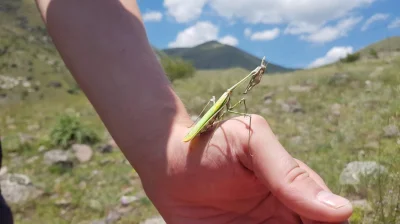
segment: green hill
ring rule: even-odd
[[[363,48],[358,51],[361,55],[366,56],[370,56],[371,49],[381,54],[388,54],[392,53],[397,54],[395,53],[400,54],[400,36],[394,36],[376,42],[369,45]]]
[[[195,67],[200,70],[226,69],[238,67],[243,68],[248,70],[252,70],[260,64],[261,59],[254,56],[242,50],[232,46],[223,44],[216,41],[210,41],[191,48],[177,48],[163,49],[162,51],[171,56],[177,56],[192,62]],[[295,69],[286,68],[273,63],[269,63],[268,68],[268,73],[276,73],[292,71]]]

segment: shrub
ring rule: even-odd
[[[163,57],[161,60],[161,63],[168,78],[169,78],[170,82],[173,82],[178,79],[188,78],[193,76],[195,72],[195,68],[194,67],[191,63],[184,60],[180,58]]]
[[[348,54],[345,58],[340,59],[341,62],[346,63],[351,63],[356,61],[360,59],[360,53],[356,53],[352,54]]]
[[[372,57],[377,58],[378,58],[378,54],[376,50],[372,48],[369,50],[369,53]]]
[[[92,144],[97,143],[100,139],[98,135],[87,127],[82,124],[80,120],[78,115],[62,115],[58,120],[55,126],[52,130],[50,134],[51,143],[56,146],[66,148],[70,147],[73,143]]]

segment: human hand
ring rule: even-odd
[[[159,156],[152,165],[152,177],[142,176],[142,181],[145,191],[168,223],[290,223],[337,223],[346,222],[352,212],[352,206],[346,199],[329,195],[330,191],[321,178],[304,163],[291,157],[278,141],[264,119],[257,115],[252,115],[251,137],[248,148],[248,118],[238,117],[224,122],[214,133],[210,132],[194,139],[189,143],[183,143],[182,139],[189,129],[183,125],[178,125],[173,128],[167,149],[166,158]],[[157,164],[167,164],[166,167]]]

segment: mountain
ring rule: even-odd
[[[225,69],[239,67],[249,70],[253,70],[255,68],[260,65],[261,59],[254,56],[242,50],[232,46],[223,44],[217,41],[211,41],[189,48],[178,48],[162,49],[163,52],[170,56],[180,57],[186,60],[191,61],[196,68],[200,70],[221,69]],[[273,63],[268,63],[268,73],[272,73],[287,72],[295,70],[293,69],[284,67]]]

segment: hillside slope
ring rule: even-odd
[[[366,56],[370,54],[370,50],[372,49],[379,53],[384,54],[392,53],[396,53],[396,52],[400,54],[400,36],[394,36],[376,42],[369,45],[363,48],[358,51],[362,55]]]
[[[210,41],[191,48],[179,48],[163,49],[162,51],[171,56],[176,56],[191,61],[196,68],[202,70],[235,68],[236,67],[243,68],[248,70],[252,70],[256,67],[260,65],[261,59],[254,56],[242,50],[232,46],[228,45],[222,44],[216,41]],[[295,69],[286,68],[269,62],[268,69],[268,73],[272,73],[287,72],[292,71]]]

